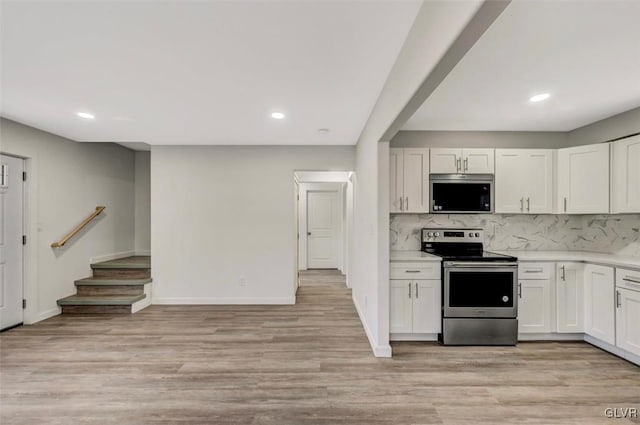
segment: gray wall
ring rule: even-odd
[[[138,254],[150,253],[150,211],[151,207],[150,202],[150,151],[136,151],[135,154],[135,249]]]
[[[25,323],[31,323],[59,313],[56,300],[75,293],[74,280],[91,275],[90,261],[114,255],[134,253],[134,198],[135,160],[133,151],[112,143],[79,143],[5,119],[0,119],[0,152],[25,157],[29,175],[26,200],[29,209],[26,224],[28,238],[25,283],[25,293],[27,300]],[[106,211],[62,248],[54,249],[50,247],[51,243],[59,239],[72,229],[99,205],[106,205]]]
[[[391,141],[391,147],[440,147],[463,148],[560,148],[568,145],[568,137],[566,133],[558,132],[493,132],[471,131],[401,131]]]
[[[640,133],[640,107],[632,110],[610,117],[594,123],[574,130],[568,133],[568,140],[569,146],[575,146],[598,143],[620,138],[635,134]]]

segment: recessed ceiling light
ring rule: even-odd
[[[281,112],[273,112],[272,114],[271,112],[271,117],[274,119],[280,120],[285,118],[285,114]]]
[[[95,119],[95,117],[93,114],[86,112],[79,112],[78,111],[77,116],[86,119]]]
[[[319,134],[323,135],[328,134],[330,130],[326,128],[321,128],[317,130]]]
[[[543,93],[532,96],[529,100],[531,102],[540,102],[546,100],[550,97],[550,94],[548,93]]]

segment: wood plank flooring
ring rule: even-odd
[[[335,271],[312,271],[303,273],[296,306],[152,306],[133,316],[61,316],[0,334],[0,424],[48,424],[182,424],[374,424],[631,424],[628,419],[607,419],[604,414],[605,407],[640,407],[640,368],[584,343],[522,343],[515,347],[445,347],[429,343],[393,343],[394,359],[374,359],[342,277]]]

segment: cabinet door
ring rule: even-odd
[[[549,333],[552,331],[551,320],[551,309],[552,305],[551,290],[551,281],[548,279],[532,280],[519,280],[518,320],[518,333]]]
[[[617,326],[616,345],[620,348],[640,356],[640,292],[630,290],[621,288],[618,288],[616,293],[617,299],[616,324]]]
[[[640,135],[617,141],[612,143],[613,155],[612,183],[613,199],[612,211],[619,213],[636,213],[640,212]]]
[[[563,149],[558,150],[558,208],[560,213],[609,213],[609,144],[597,144]]]
[[[414,213],[424,213],[429,212],[429,149],[423,148],[421,149],[403,149],[403,162],[404,170],[403,174],[404,200],[404,211]]]
[[[519,181],[522,187],[525,198],[523,204],[525,212],[535,214],[553,213],[553,150],[549,149],[528,149],[523,151],[522,174],[522,179]]]
[[[524,182],[525,177],[523,167],[524,159],[523,150],[519,149],[498,149],[495,154],[496,158],[495,167],[495,213],[520,213],[524,212],[524,193],[526,189]]]
[[[412,283],[414,291],[412,320],[413,326],[413,333],[441,333],[441,280],[417,280]]]
[[[412,311],[413,291],[412,282],[408,280],[390,280],[390,333],[412,333]]]
[[[585,308],[585,333],[613,345],[615,344],[615,287],[614,272],[613,268],[593,265],[585,265],[584,274]]]
[[[401,212],[402,203],[401,198],[404,198],[403,185],[403,149],[389,149],[390,167],[389,166],[390,175],[390,183],[389,187],[390,199],[390,212],[392,213]]]
[[[469,174],[493,174],[495,170],[494,161],[494,149],[463,149],[462,155],[463,157],[463,163],[462,172]]]
[[[430,173],[449,174],[462,172],[462,149],[437,148],[432,148],[430,151]]]
[[[584,332],[584,308],[583,275],[581,265],[576,263],[557,263],[556,276],[557,301],[556,305],[557,329],[558,333],[579,333]]]

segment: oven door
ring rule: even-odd
[[[444,265],[444,290],[443,309],[444,317],[471,318],[517,318],[517,263],[503,264],[474,262],[452,262]]]

